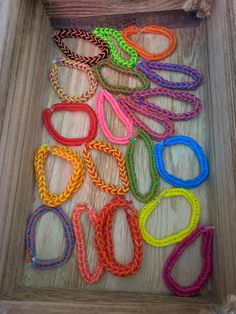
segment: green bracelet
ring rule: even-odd
[[[115,29],[111,28],[97,28],[93,29],[92,33],[103,40],[108,44],[110,50],[110,54],[114,62],[121,66],[125,68],[130,68],[134,67],[138,60],[138,55],[136,51],[134,49],[127,45],[119,31]],[[128,60],[127,60],[121,57],[118,52],[116,47],[111,38],[108,37],[111,37],[115,39],[117,43],[121,48],[124,52],[131,56],[132,57]]]
[[[136,198],[138,200],[145,203],[153,199],[159,192],[160,183],[160,179],[157,171],[155,166],[154,151],[154,144],[149,136],[142,130],[138,130],[137,138],[139,138],[143,140],[147,149],[149,158],[149,165],[151,180],[151,184],[149,192],[144,194],[139,191],[135,169],[134,154],[136,142],[136,138],[131,138],[126,154],[125,161],[126,159],[126,167],[129,180],[130,184],[130,189],[132,193]]]

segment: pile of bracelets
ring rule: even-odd
[[[25,262],[31,265],[35,271],[50,270],[63,266],[74,254],[78,271],[85,283],[93,284],[103,279],[106,272],[119,277],[133,276],[144,268],[145,247],[152,246],[154,250],[164,250],[168,246],[175,245],[164,263],[162,274],[164,282],[170,291],[178,296],[185,297],[199,295],[206,286],[212,272],[212,248],[214,233],[214,226],[202,224],[201,210],[202,206],[197,188],[205,182],[210,174],[207,153],[194,138],[176,132],[178,123],[188,125],[190,119],[198,119],[203,107],[202,100],[192,93],[200,87],[203,81],[203,76],[200,71],[189,66],[170,63],[164,60],[174,53],[177,47],[176,37],[173,31],[165,27],[156,25],[147,25],[142,28],[132,25],[121,31],[113,28],[95,28],[88,31],[80,29],[67,29],[57,30],[53,35],[53,39],[65,57],[58,57],[53,61],[49,71],[49,79],[53,88],[61,102],[50,105],[42,110],[42,121],[52,143],[42,145],[35,150],[33,163],[38,194],[42,204],[29,215],[25,232]],[[49,213],[55,214],[63,225],[64,246],[61,256],[54,258],[40,258],[40,251],[36,243],[37,224],[42,216]],[[171,211],[175,203],[177,208],[180,196],[190,207],[191,215],[185,227],[172,230],[169,234],[166,230],[167,224],[162,228],[166,231],[160,236],[152,232],[148,222],[154,211],[160,212],[160,208],[165,199],[171,199]],[[201,237],[201,266],[200,273],[194,281],[187,286],[181,285],[171,275],[173,268],[186,249]],[[200,171],[195,177],[186,179],[176,175],[174,159],[166,154],[166,150],[171,146],[174,152],[176,145],[186,146],[194,152]],[[90,125],[84,127],[84,137],[74,133],[72,137],[61,135],[62,127],[58,129],[54,124],[56,113],[65,113],[75,116],[75,112],[88,115]],[[63,191],[56,193],[51,191],[49,176],[51,164],[45,165],[50,155],[61,158],[72,167],[71,175]],[[77,96],[71,96],[65,91],[58,72],[59,66],[63,72],[65,67],[85,72],[89,83],[87,90]],[[126,252],[130,251],[132,256],[129,262],[123,262],[116,257],[115,251],[116,242],[121,234],[114,235],[113,225],[118,210],[123,210],[132,242],[132,248],[127,247],[129,242],[122,243]],[[169,42],[168,48],[151,53],[129,37],[138,33],[148,33],[165,36]],[[120,182],[116,184],[102,177],[101,164],[97,164],[92,150],[96,150],[96,156],[102,161],[104,154],[113,157],[117,165],[108,171],[117,172]],[[99,48],[100,52],[87,56],[66,46],[64,40],[81,40],[86,41]],[[91,183],[97,192],[87,203],[80,200],[68,216],[61,205],[72,199],[81,197],[81,187],[88,184],[87,193],[90,197]],[[87,222],[93,230],[93,249],[97,258],[94,268],[90,268],[89,250],[82,215],[88,215]],[[157,71],[176,72],[189,77],[189,81],[171,81],[161,76]],[[123,136],[116,136],[113,132],[111,120],[107,118],[107,107],[124,130]],[[111,199],[99,208],[92,207],[90,201],[96,200],[98,193],[106,193]],[[179,113],[173,110],[180,102],[191,106],[188,111]],[[148,167],[144,166],[144,156],[138,153],[142,144],[146,152]],[[165,108],[165,101],[172,103],[172,111]],[[85,118],[77,118],[78,127]],[[150,186],[145,186],[146,177],[150,180]],[[112,79],[122,76],[118,84]],[[158,99],[158,105],[148,98]],[[188,161],[192,166],[193,162],[189,157]],[[183,215],[180,208],[177,215]],[[63,176],[64,165],[60,170]],[[98,138],[102,134],[104,139]],[[70,130],[75,129],[69,125]],[[69,262],[71,268],[73,263]],[[144,168],[144,172],[139,171]]]

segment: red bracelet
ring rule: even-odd
[[[96,115],[94,111],[91,107],[86,104],[80,104],[74,103],[70,104],[64,103],[56,103],[58,104],[54,104],[51,108],[44,109],[42,113],[42,118],[45,125],[49,133],[58,143],[69,146],[79,146],[90,141],[95,138],[97,131],[97,119]],[[82,111],[86,112],[89,116],[90,120],[90,125],[89,129],[88,134],[86,137],[78,138],[68,138],[64,137],[58,133],[52,124],[51,118],[53,113],[59,111]]]

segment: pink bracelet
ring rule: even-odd
[[[88,269],[88,268],[86,264],[86,254],[83,234],[82,227],[80,223],[80,219],[82,214],[85,212],[87,212],[93,228],[95,228],[97,220],[97,215],[94,209],[91,207],[84,204],[78,204],[75,208],[72,213],[72,223],[76,241],[77,247],[77,263],[82,277],[83,277],[84,281],[90,284],[97,282],[100,278],[103,272],[103,265],[100,259],[101,258],[98,258],[97,265],[95,270],[92,274]]]
[[[128,144],[129,142],[130,137],[134,134],[134,130],[132,122],[129,120],[119,106],[117,102],[113,96],[109,92],[105,90],[101,90],[98,95],[96,101],[96,108],[97,118],[100,124],[102,130],[107,139],[111,142],[117,144]],[[105,99],[106,100],[110,103],[110,104],[116,114],[118,118],[123,124],[126,127],[127,131],[127,135],[123,137],[117,137],[113,136],[107,126],[103,108]]]
[[[200,293],[205,286],[211,274],[212,270],[212,245],[214,233],[213,230],[214,227],[206,225],[199,225],[192,233],[179,243],[176,246],[166,261],[163,270],[163,278],[168,288],[172,291],[178,296],[186,297],[189,296],[194,296]],[[198,239],[203,234],[202,249],[201,247],[202,261],[202,265],[201,272],[199,276],[191,285],[187,286],[182,286],[175,281],[171,276],[171,272],[174,266],[180,257],[189,246]]]

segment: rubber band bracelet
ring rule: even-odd
[[[88,100],[95,94],[97,87],[97,81],[95,75],[92,70],[89,66],[85,64],[80,62],[76,62],[65,58],[61,58],[54,61],[50,69],[49,73],[49,77],[51,81],[52,86],[57,94],[59,98],[60,98],[65,102],[73,103],[77,103],[84,102]],[[58,77],[58,66],[65,66],[74,69],[82,71],[88,76],[88,78],[90,85],[89,89],[83,93],[79,96],[71,96],[67,94],[61,86]]]
[[[90,141],[95,138],[97,131],[97,117],[95,113],[91,107],[86,104],[74,104],[56,103],[58,104],[54,104],[51,108],[44,109],[42,113],[42,118],[45,126],[50,135],[59,143],[63,145],[72,146],[79,146]],[[87,136],[80,138],[67,138],[59,134],[52,124],[51,118],[54,112],[59,112],[61,111],[72,111],[70,112],[80,111],[85,112],[89,115],[90,123],[89,131]]]
[[[83,161],[79,154],[71,149],[64,146],[55,146],[49,147],[46,143],[40,147],[40,148],[36,150],[34,158],[34,165],[35,169],[36,181],[39,193],[41,199],[43,204],[49,206],[53,207],[57,206],[66,201],[74,195],[80,188],[85,178],[85,169]],[[47,158],[49,154],[51,154],[60,157],[71,164],[73,168],[73,172],[71,177],[65,189],[62,193],[58,194],[53,193],[49,191],[46,183],[46,179],[44,167]]]
[[[169,90],[165,88],[157,87],[159,88],[152,88],[145,91],[137,92],[132,94],[131,96],[134,101],[138,103],[140,107],[145,107],[146,105],[151,112],[161,115],[170,120],[177,121],[186,121],[191,119],[197,116],[201,112],[202,108],[202,104],[200,99],[191,93],[179,91],[175,91]],[[176,113],[163,108],[155,104],[148,102],[147,98],[154,96],[165,96],[169,98],[187,103],[192,106],[192,110],[187,112],[180,113]]]
[[[129,142],[130,137],[133,135],[134,131],[133,125],[132,123],[126,116],[120,108],[116,101],[110,93],[105,90],[101,90],[98,95],[96,101],[96,111],[98,120],[100,124],[100,126],[106,138],[111,142],[117,144],[128,144]],[[123,137],[117,137],[113,136],[111,132],[108,128],[104,114],[104,110],[103,108],[105,100],[107,100],[111,106],[119,120],[120,120],[125,127],[127,131],[126,133],[127,135]]]
[[[125,161],[126,159],[126,167],[130,185],[130,189],[132,193],[136,198],[138,200],[145,203],[150,200],[157,195],[159,191],[160,181],[159,176],[156,170],[155,164],[154,153],[154,145],[150,137],[143,131],[139,130],[136,137],[143,140],[148,152],[149,162],[149,167],[151,179],[150,191],[144,194],[140,192],[137,181],[137,177],[135,171],[135,162],[134,158],[135,146],[137,142],[136,138],[131,138],[126,154]]]
[[[118,30],[111,28],[96,28],[91,32],[95,35],[103,39],[108,45],[110,50],[110,54],[113,61],[117,64],[125,68],[130,68],[134,67],[138,59],[138,55],[136,51],[128,45],[127,44],[122,37],[122,36]],[[128,60],[121,57],[121,56],[118,52],[116,46],[111,38],[115,39],[115,40],[118,45],[124,52],[130,56]]]
[[[163,273],[163,278],[168,288],[174,293],[178,296],[184,297],[188,297],[198,295],[203,289],[206,285],[208,280],[211,275],[212,271],[212,246],[214,234],[213,227],[206,225],[200,225],[188,236],[182,242],[178,243],[164,264]],[[187,248],[201,236],[203,236],[202,245],[201,247],[202,263],[201,271],[198,278],[191,284],[187,286],[182,286],[175,281],[171,275],[171,271],[178,260]]]
[[[114,195],[122,195],[126,193],[129,189],[129,183],[126,171],[125,161],[120,151],[116,148],[112,146],[96,140],[94,140],[87,144],[83,147],[84,160],[87,166],[90,177],[94,184],[101,190]],[[110,154],[116,159],[122,184],[121,188],[112,184],[106,184],[98,175],[96,169],[89,152],[90,149],[94,149],[107,154]]]
[[[53,38],[55,42],[63,53],[69,58],[72,60],[81,62],[87,64],[91,66],[95,65],[101,60],[107,58],[107,57],[109,53],[109,48],[106,42],[90,33],[84,30],[78,29],[64,29],[62,30],[56,31],[53,36]],[[86,41],[88,41],[96,46],[98,46],[101,51],[98,55],[90,57],[82,56],[79,55],[75,53],[68,48],[63,41],[64,38],[76,38],[74,39],[80,38]]]
[[[189,189],[194,188],[198,186],[208,178],[209,172],[208,162],[204,152],[200,145],[196,141],[189,137],[185,136],[175,136],[159,144],[155,144],[154,152],[156,163],[157,170],[160,176],[167,182],[176,187],[181,187]],[[200,171],[197,177],[193,179],[189,179],[185,180],[174,176],[167,172],[164,165],[163,158],[163,154],[165,147],[169,147],[177,144],[181,144],[186,145],[191,148],[196,155],[199,163]]]
[[[156,60],[161,60],[172,54],[173,52],[176,48],[176,39],[175,35],[170,29],[163,27],[155,25],[144,26],[142,29],[139,29],[134,25],[131,26],[124,29],[122,35],[124,39],[130,47],[134,48],[137,51],[138,55],[145,59]],[[168,48],[167,48],[161,52],[152,54],[147,51],[142,47],[138,44],[132,41],[129,37],[130,36],[135,34],[139,32],[144,33],[149,33],[158,34],[166,36],[169,40],[169,44]]]
[[[136,68],[135,68],[128,70],[125,68],[117,65],[113,62],[111,60],[107,59],[108,60],[103,60],[98,63],[93,69],[98,81],[103,87],[105,89],[109,92],[113,94],[124,94],[128,95],[132,92],[139,91],[144,89],[148,89],[150,86],[150,82],[147,78],[141,71],[137,71]],[[102,68],[107,67],[112,69],[119,73],[121,73],[134,78],[141,82],[141,86],[139,87],[135,87],[133,88],[126,85],[118,85],[109,83],[102,74]]]
[[[199,222],[200,216],[200,203],[198,199],[194,193],[185,189],[179,188],[173,189],[165,189],[160,193],[159,197],[157,197],[152,200],[145,205],[140,212],[139,217],[139,224],[142,235],[144,241],[153,246],[158,247],[163,247],[174,244],[181,241],[189,235],[197,226]],[[158,206],[162,198],[174,197],[181,196],[185,198],[191,207],[191,217],[188,226],[179,232],[170,235],[160,239],[154,238],[151,234],[147,232],[146,227],[147,220],[151,214],[154,209]]]
[[[103,270],[103,266],[102,262],[98,258],[98,260],[95,271],[92,273],[88,270],[88,268],[86,264],[86,255],[84,239],[82,227],[80,223],[81,215],[86,212],[87,212],[91,223],[93,228],[97,227],[96,226],[97,220],[97,215],[94,209],[91,207],[84,204],[78,204],[75,208],[72,213],[72,223],[76,241],[77,247],[77,260],[78,268],[84,281],[90,284],[94,283],[98,281],[102,275]]]
[[[146,106],[141,106],[137,103],[132,100],[131,98],[123,96],[118,97],[118,103],[120,107],[126,115],[131,121],[135,127],[141,129],[150,136],[153,140],[158,141],[162,141],[168,138],[173,135],[175,131],[174,124],[169,120],[163,116],[154,112],[151,110]],[[135,114],[134,112],[137,112],[157,122],[163,126],[164,127],[164,131],[165,132],[161,133],[156,132],[147,125],[140,119]]]
[[[33,268],[40,270],[50,270],[61,266],[67,262],[70,258],[74,250],[75,240],[72,225],[70,220],[61,208],[58,207],[56,208],[49,207],[42,205],[34,211],[30,217],[29,217],[26,229],[25,236],[26,258],[26,262],[31,264]],[[65,244],[62,256],[52,259],[41,259],[36,257],[37,254],[36,249],[35,236],[36,238],[36,225],[40,218],[47,213],[51,213],[55,214],[59,218],[63,225],[64,232]]]
[[[142,264],[143,254],[143,244],[138,222],[137,210],[133,207],[133,203],[125,199],[124,196],[116,196],[99,211],[98,216],[97,223],[95,229],[95,244],[101,260],[106,270],[117,276],[128,276],[138,272]],[[124,209],[129,226],[134,249],[134,253],[132,261],[127,264],[122,264],[117,261],[115,257],[113,240],[112,235],[112,224],[115,213],[119,209]]]

